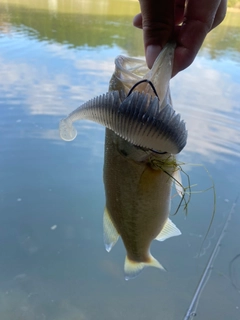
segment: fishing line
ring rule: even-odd
[[[237,291],[239,294],[240,292],[240,285],[239,287],[236,280],[234,283],[234,273],[233,268],[234,264],[237,260],[238,259],[240,258],[240,254],[237,254],[231,261],[229,265],[229,273],[231,282],[233,286]]]
[[[154,93],[159,100],[159,98],[157,92],[153,84],[150,80],[146,79],[144,79],[137,82],[137,83],[133,85],[133,86],[130,90],[127,96],[128,97],[139,84],[146,82],[150,85],[153,90]]]
[[[221,242],[224,236],[230,220],[233,213],[234,213],[236,204],[238,199],[238,195],[237,197],[231,208],[230,212],[229,212],[217,242],[209,259],[207,264],[201,277],[198,285],[194,294],[193,298],[187,311],[183,319],[184,320],[190,320],[197,316],[197,313],[196,313],[199,300],[201,294],[210,276],[211,272],[213,268],[214,261],[218,254],[220,248]]]
[[[136,87],[142,83],[146,82],[147,83],[150,85],[154,93],[160,102],[160,100],[158,96],[157,92],[153,84],[150,80],[146,79],[142,79],[144,80],[141,80],[134,84],[130,90],[127,96],[127,97],[130,96],[130,95]],[[167,152],[163,152],[154,150],[152,149],[148,149],[157,154],[167,154]]]

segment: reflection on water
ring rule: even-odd
[[[184,76],[173,79],[173,96],[177,102],[178,106],[183,108],[182,112],[188,126],[189,134],[188,143],[189,149],[200,156],[200,162],[207,160],[214,163],[222,160],[226,162],[232,162],[233,157],[239,157],[239,149],[240,133],[238,129],[239,125],[240,113],[238,103],[240,88],[239,76],[237,78],[235,67],[238,65],[230,60],[224,61],[223,66],[219,63],[213,62],[205,57],[199,57],[194,65],[186,72],[184,72]],[[182,89],[181,84],[184,80],[184,90]],[[191,93],[194,85],[194,95]],[[231,74],[226,70],[233,70]]]
[[[170,239],[161,245],[153,243],[152,253],[169,269],[165,274],[151,268],[130,284],[123,281],[122,266],[125,254],[122,244],[118,244],[110,256],[105,252],[102,237],[102,216],[104,204],[102,177],[104,128],[87,121],[78,124],[79,137],[72,143],[63,143],[58,136],[58,121],[83,102],[108,90],[108,83],[114,68],[114,58],[119,54],[134,56],[143,56],[141,32],[131,26],[132,16],[139,10],[137,1],[56,1],[32,1],[22,0],[17,6],[14,1],[0,0],[0,7],[0,80],[1,136],[0,161],[0,221],[2,226],[0,236],[0,263],[1,267],[0,318],[4,320],[60,319],[177,319],[182,318],[189,304],[201,274],[218,237],[225,218],[239,191],[239,147],[240,133],[239,128],[240,72],[239,13],[231,12],[225,22],[208,36],[200,53],[193,65],[172,80],[172,91],[174,106],[186,121],[189,132],[188,144],[179,160],[187,163],[204,164],[214,179],[217,193],[217,206],[216,217],[210,234],[204,246],[206,252],[200,259],[196,257],[209,222],[212,208],[212,192],[193,194],[186,220],[180,211],[174,220],[183,234],[176,243]],[[239,203],[229,225],[209,281],[204,290],[198,308],[199,319],[239,319],[239,293],[231,284],[228,267],[231,260],[240,252],[239,241]],[[212,184],[203,168],[187,165],[183,167],[191,176],[191,183],[199,185],[194,189],[203,190]],[[234,279],[239,284],[239,271],[234,271]]]
[[[67,1],[59,2],[59,9],[56,15],[48,9],[50,1],[34,1],[40,4],[36,7],[32,1],[27,0],[21,2],[20,6],[12,5],[10,0],[6,6],[1,5],[5,22],[10,21],[19,32],[23,32],[29,37],[38,39],[38,41],[53,41],[57,43],[65,44],[69,47],[89,47],[93,48],[105,46],[111,47],[118,46],[128,51],[130,55],[136,55],[143,54],[142,41],[139,32],[136,28],[131,28],[131,33],[129,30],[133,15],[138,11],[138,3],[133,1],[71,1],[70,3]]]

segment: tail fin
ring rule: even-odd
[[[147,267],[155,267],[163,270],[166,271],[164,267],[151,255],[150,254],[149,261],[150,262],[137,262],[129,259],[126,255],[124,267],[125,279],[126,280],[132,279],[139,275],[144,268]]]

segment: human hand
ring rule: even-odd
[[[193,62],[207,34],[214,28],[222,22],[226,14],[227,0],[139,0],[141,9],[141,13],[135,16],[133,22],[134,26],[143,29],[143,34],[146,59],[148,67],[151,68],[156,58],[165,44],[173,39],[176,43],[174,60],[173,71],[172,77],[180,71],[188,67]]]

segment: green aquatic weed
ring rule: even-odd
[[[150,159],[151,166],[155,169],[161,170],[169,176],[175,183],[175,185],[180,187],[181,191],[177,193],[181,194],[181,199],[173,215],[177,214],[182,206],[186,216],[188,215],[188,206],[191,200],[193,194],[197,194],[206,192],[212,189],[213,193],[213,207],[210,222],[203,240],[201,247],[201,249],[209,233],[215,216],[216,208],[216,193],[214,181],[212,177],[206,167],[202,164],[189,164],[187,165],[198,167],[202,167],[207,174],[212,184],[209,188],[202,190],[193,191],[192,189],[198,185],[196,184],[191,185],[190,180],[190,176],[187,172],[183,170],[183,166],[187,163],[178,162],[174,156],[170,156],[165,159]],[[187,186],[185,187],[179,180],[175,178],[174,174],[177,170],[182,173],[186,176],[187,180]],[[173,174],[169,172],[171,168]]]

